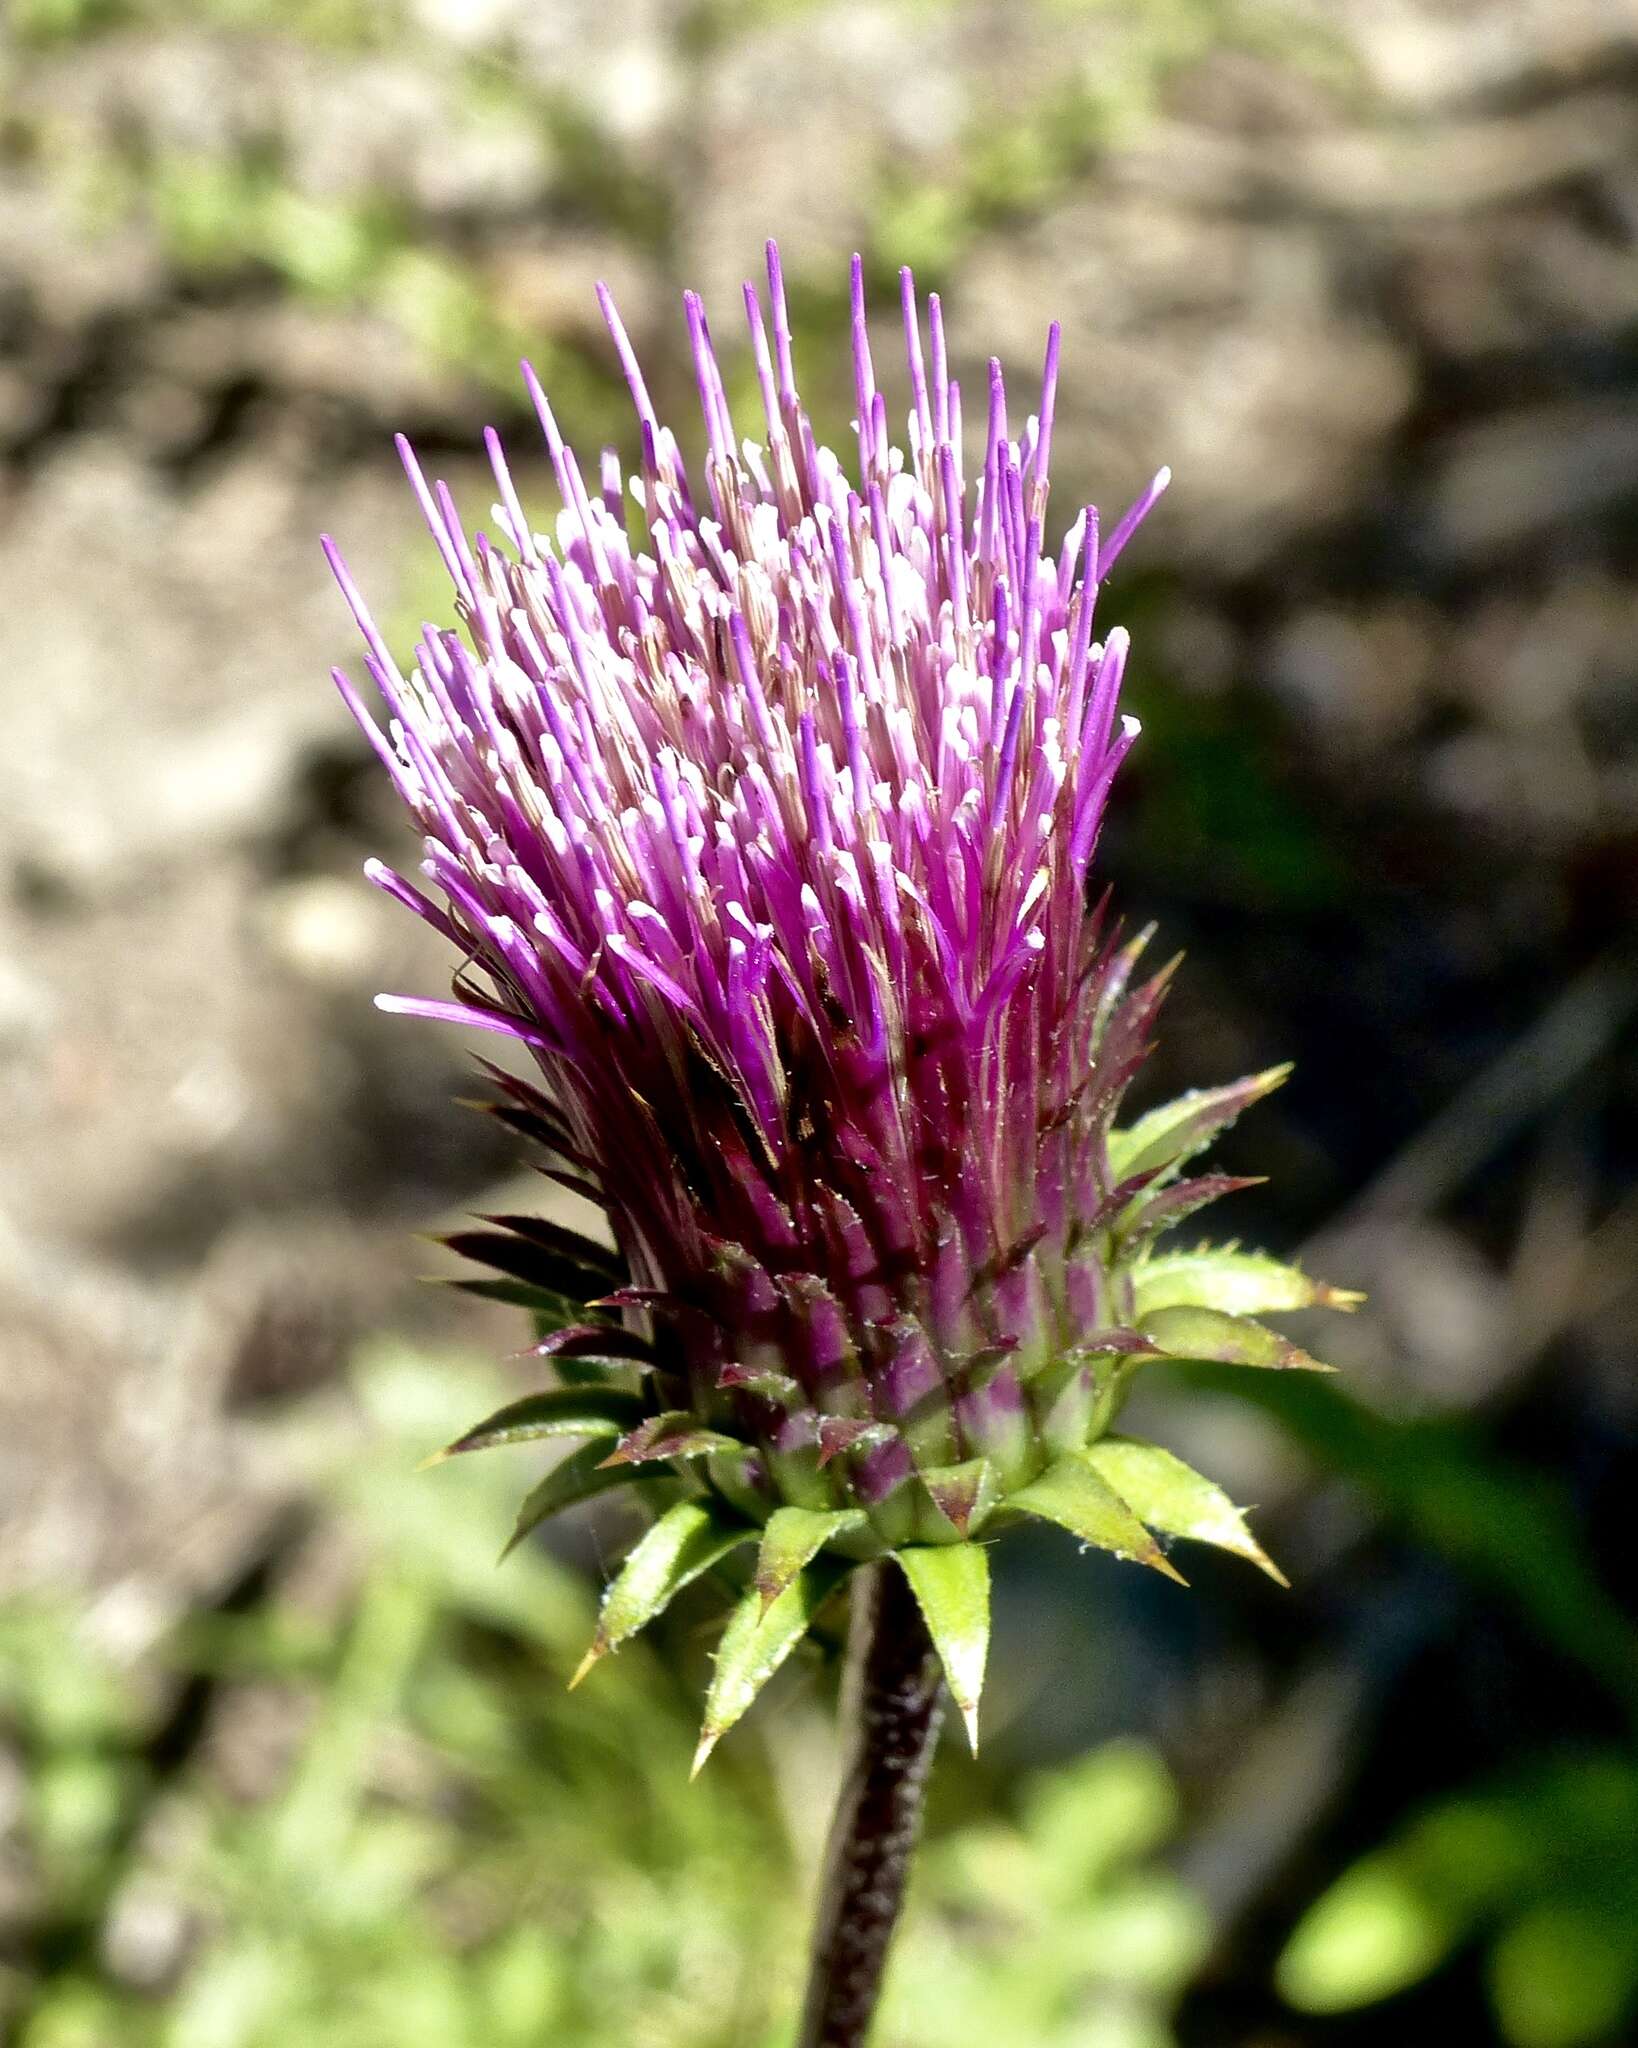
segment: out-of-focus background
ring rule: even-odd
[[[402,830],[325,677],[354,651],[315,539],[333,529],[395,635],[443,599],[388,441],[402,427],[479,511],[478,431],[499,425],[535,498],[550,503],[513,367],[526,348],[579,442],[628,441],[592,290],[610,281],[669,410],[689,405],[678,289],[702,286],[724,343],[768,232],[796,283],[803,381],[829,434],[846,432],[845,259],[861,248],[886,312],[900,261],[944,293],[960,363],[1035,372],[1047,319],[1066,326],[1057,499],[1122,505],[1163,459],[1178,478],[1109,592],[1138,643],[1131,695],[1147,729],[1116,802],[1104,863],[1128,913],[1188,950],[1152,1087],[1221,1080],[1292,1055],[1297,1077],[1223,1147],[1226,1162],[1272,1175],[1232,1222],[1372,1300],[1311,1335],[1347,1376],[1294,1390],[1198,1381],[1154,1404],[1149,1425],[1249,1499],[1294,1591],[1196,1555],[1192,1595],[1051,1544],[1007,1546],[987,1754],[942,1759],[927,1855],[881,2036],[885,2048],[1261,2048],[1396,2040],[1593,2048],[1631,2038],[1638,1973],[1638,1449],[1638,951],[1638,7],[1615,0],[9,0],[0,23],[0,2035],[24,2048],[777,2047],[788,2035],[815,1832],[834,1766],[825,1674],[796,1670],[692,1789],[684,1781],[712,1603],[565,1694],[621,1524],[596,1517],[493,1569],[530,1454],[410,1476],[517,1369],[509,1314],[419,1282],[441,1257],[413,1235],[494,1205],[515,1164],[458,1096],[472,1073],[455,1035],[372,1013],[376,988],[440,989],[437,949],[357,876]]]

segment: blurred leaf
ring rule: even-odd
[[[1154,1750],[1138,1740],[1116,1740],[1054,1772],[1036,1777],[1026,1790],[1021,1807],[1021,1822],[1056,1890],[1087,1891],[1104,1883],[1119,1867],[1160,1850],[1178,1825],[1179,1801],[1166,1767]]]
[[[1421,1980],[1468,1941],[1491,1940],[1490,1979],[1503,2032],[1515,2048],[1576,2048],[1605,2038],[1638,1998],[1638,1760],[1612,1752],[1561,1757],[1437,1803],[1344,1873],[1301,1920],[1276,1968],[1281,1995],[1302,2011],[1338,2012],[1373,2003]]]
[[[1515,2048],[1569,2048],[1614,2039],[1638,2005],[1638,1885],[1630,1880],[1625,1894],[1595,1899],[1549,1899],[1526,1911],[1505,1930],[1490,1955],[1489,1984],[1502,2029]]]
[[[285,2048],[305,2040],[342,2048],[528,2048],[556,2039],[584,2048],[783,2048],[796,1998],[807,1907],[760,1745],[732,1746],[696,1785],[686,1782],[696,1697],[639,1638],[583,1693],[561,1685],[593,1623],[585,1581],[536,1547],[496,1571],[494,1555],[514,1516],[514,1484],[502,1461],[456,1460],[433,1483],[410,1475],[409,1452],[494,1396],[494,1376],[392,1347],[367,1354],[355,1385],[371,1435],[328,1438],[334,1524],[322,1540],[319,1602],[301,1585],[249,1610],[202,1619],[154,1651],[168,1687],[200,1668],[213,1680],[208,1738],[155,1798],[139,1759],[151,1733],[154,1693],[61,1612],[0,1607],[0,1709],[8,1733],[30,1730],[31,1784],[61,1774],[47,1800],[73,1857],[52,1859],[25,1808],[22,1848],[84,1939],[30,1979],[0,1982],[0,2004],[20,2048]],[[1014,1822],[988,1811],[931,1840],[895,1960],[887,2048],[935,2048],[979,2038],[990,2048],[1082,2048],[1110,2040],[1168,2048],[1167,2017],[1204,1946],[1201,1910],[1169,1877],[1142,1866],[1172,1829],[1176,1801],[1159,1760],[1138,1744],[1119,1744],[1027,1783]],[[180,1945],[159,1998],[105,1972],[99,1960],[129,1896],[162,1927],[175,1914]],[[112,1837],[93,1824],[111,1810],[81,1772],[87,1761],[125,1787]]]
[[[434,1282],[481,1299],[525,1310],[535,1321],[537,1334],[543,1336],[562,1326],[573,1316],[581,1312],[581,1300],[527,1281],[505,1277],[479,1279],[438,1275],[433,1277]]]
[[[1278,1962],[1277,1983],[1283,1998],[1300,2010],[1318,2013],[1345,2011],[1392,1995],[1427,1976],[1454,1947],[1461,1931],[1393,1867],[1380,1861],[1358,1864],[1333,1885],[1303,1919]]]
[[[1325,820],[1303,799],[1303,784],[1283,769],[1276,753],[1272,714],[1238,695],[1214,700],[1150,674],[1135,692],[1135,706],[1152,746],[1151,767],[1138,794],[1136,857],[1153,876],[1169,877],[1194,898],[1318,913],[1345,901],[1354,882],[1348,863],[1334,845]]]
[[[1119,1740],[1059,1769],[1025,1780],[1016,1821],[977,1821],[926,1844],[907,1931],[891,1963],[879,2038],[896,2048],[947,2048],[950,2043],[983,2043],[986,2048],[1170,2048],[1169,2012],[1205,1954],[1211,1936],[1203,1911],[1173,1878],[1142,1866],[1167,1840],[1177,1820],[1177,1799],[1163,1764],[1145,1744]]]

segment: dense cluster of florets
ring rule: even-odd
[[[1236,1252],[1156,1255],[1158,1235],[1237,1183],[1183,1166],[1279,1073],[1190,1097],[1117,1128],[1164,989],[1088,908],[1088,874],[1111,781],[1138,728],[1118,712],[1127,636],[1095,637],[1098,588],[1164,484],[1164,471],[1106,536],[1087,507],[1052,554],[1044,539],[1060,335],[1050,330],[1037,408],[1015,429],[998,363],[991,362],[982,425],[966,432],[936,297],[922,315],[908,272],[901,297],[909,399],[906,447],[895,446],[874,366],[858,260],[852,270],[856,465],[818,444],[797,396],[779,259],[768,249],[768,307],[744,288],[763,438],[738,439],[700,301],[686,298],[707,451],[691,482],[606,293],[602,305],[635,403],[642,458],[629,478],[609,450],[591,486],[527,370],[562,500],[553,538],[533,529],[492,430],[496,532],[469,540],[448,490],[402,454],[453,585],[461,631],[428,627],[405,675],[332,552],[389,717],[385,732],[337,678],[425,836],[427,892],[373,863],[371,876],[445,935],[463,957],[452,1002],[383,997],[385,1006],[505,1033],[534,1059],[535,1081],[497,1071],[501,1112],[552,1155],[550,1170],[603,1205],[615,1251],[536,1218],[508,1217],[453,1241],[501,1276],[478,1283],[536,1309],[562,1382],[474,1430],[457,1448],[560,1432],[589,1442],[535,1491],[519,1526],[617,1479],[662,1477],[671,1501],[610,1593],[594,1653],[617,1643],[691,1577],[755,1542],[754,1582],[729,1628],[707,1717],[708,1741],[734,1718],[850,1564],[892,1552],[912,1579],[970,1719],[983,1663],[984,1528],[1026,1512],[1169,1570],[1151,1531],[1201,1536],[1261,1557],[1226,1498],[1161,1451],[1107,1434],[1132,1371],[1158,1355],[1308,1362],[1243,1314],[1336,1297],[1272,1262]]]

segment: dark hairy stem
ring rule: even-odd
[[[870,2027],[920,1825],[924,1789],[942,1717],[941,1667],[914,1596],[899,1567],[885,1560],[855,1574],[845,1707],[853,1715],[853,1745],[829,1838],[798,2048],[862,2048]]]

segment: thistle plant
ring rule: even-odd
[[[700,1763],[845,1586],[851,1590],[854,1753],[834,1831],[802,2043],[833,2048],[863,2040],[901,1893],[945,1684],[975,1741],[989,1630],[988,1542],[1027,1517],[1175,1578],[1164,1540],[1211,1542],[1279,1575],[1224,1492],[1162,1448],[1114,1430],[1134,1377],[1173,1358],[1282,1369],[1314,1362],[1257,1317],[1348,1298],[1269,1258],[1234,1248],[1163,1249],[1171,1229],[1245,1181],[1194,1166],[1219,1131],[1284,1078],[1279,1068],[1119,1120],[1167,986],[1089,896],[1089,874],[1111,783],[1139,728],[1118,710],[1128,635],[1096,637],[1098,590],[1167,480],[1164,471],[1107,534],[1091,506],[1045,551],[1060,330],[1049,330],[1037,407],[1015,432],[999,363],[991,361],[981,425],[965,424],[938,303],[901,278],[909,402],[905,447],[892,440],[855,257],[851,281],[856,460],[819,445],[798,397],[779,256],[768,246],[767,299],[744,287],[763,437],[739,438],[700,300],[685,297],[706,449],[691,477],[606,292],[601,305],[636,409],[641,461],[629,477],[608,450],[590,482],[525,365],[562,503],[552,534],[534,530],[492,429],[493,529],[469,539],[449,490],[399,449],[452,584],[458,628],[426,627],[406,675],[327,541],[388,717],[384,731],[339,671],[336,681],[425,837],[424,887],[371,862],[370,878],[438,930],[461,955],[449,1001],[383,995],[383,1008],[501,1033],[523,1057],[491,1067],[494,1113],[532,1145],[546,1177],[603,1208],[608,1244],[536,1215],[491,1216],[447,1242],[487,1271],[466,1285],[531,1310],[554,1381],[470,1429],[450,1453],[558,1435],[580,1443],[524,1500],[516,1533],[615,1485],[646,1495],[653,1518],[608,1588],[579,1679],[708,1572],[735,1588],[705,1704]]]

